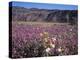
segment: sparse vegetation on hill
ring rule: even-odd
[[[44,9],[32,8],[28,9],[30,8],[18,7],[14,7],[16,6],[12,7],[12,20],[15,21],[22,21],[29,22],[27,21],[32,22],[30,21],[35,22],[35,21],[38,22],[53,22],[66,23],[77,24],[77,16],[78,18],[77,13],[78,13],[77,10],[52,10]]]

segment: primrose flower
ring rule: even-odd
[[[58,48],[58,52],[61,52],[62,51],[61,48]]]
[[[53,41],[56,41],[56,38],[52,38]]]
[[[41,34],[40,32],[40,36],[43,36],[42,32]]]
[[[48,32],[44,32],[45,35],[48,35]]]
[[[60,47],[59,49],[58,47],[58,52],[62,52],[64,49]]]
[[[69,30],[72,31],[72,29]]]
[[[55,44],[50,44],[52,48],[55,48]]]
[[[48,48],[47,47],[46,52],[48,52],[52,49]]]

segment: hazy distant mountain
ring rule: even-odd
[[[72,23],[77,23],[77,13],[78,15],[77,10],[56,10],[58,9],[53,10],[45,9],[31,8],[27,8],[15,6],[13,7],[12,8],[12,20],[15,21],[30,21],[35,22],[33,21],[40,22],[56,22],[67,23],[65,22]]]

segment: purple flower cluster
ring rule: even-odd
[[[33,24],[35,25],[30,24],[26,24],[22,23],[21,24],[17,23],[12,23],[12,57],[14,58],[18,58],[33,57],[37,57],[50,56],[69,55],[73,55],[78,54],[78,38],[77,34],[78,36],[77,30],[77,26],[64,24],[54,24],[50,26],[43,26],[39,24]],[[48,51],[47,48],[45,48],[43,42],[43,37],[39,34],[44,34],[42,33],[47,32],[48,34],[49,39],[51,40],[52,38],[54,39],[55,37],[56,41],[54,45],[56,46],[53,48],[48,48]],[[48,52],[49,49],[49,53],[46,53],[46,49]]]

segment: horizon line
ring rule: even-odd
[[[46,9],[53,10],[51,9],[62,10],[78,10],[78,6],[76,5],[72,5],[60,4],[55,4],[45,3],[41,3],[29,2],[24,2],[16,1],[12,1],[8,3],[11,3],[9,5],[13,6],[17,6],[27,8],[35,8],[42,9]]]

